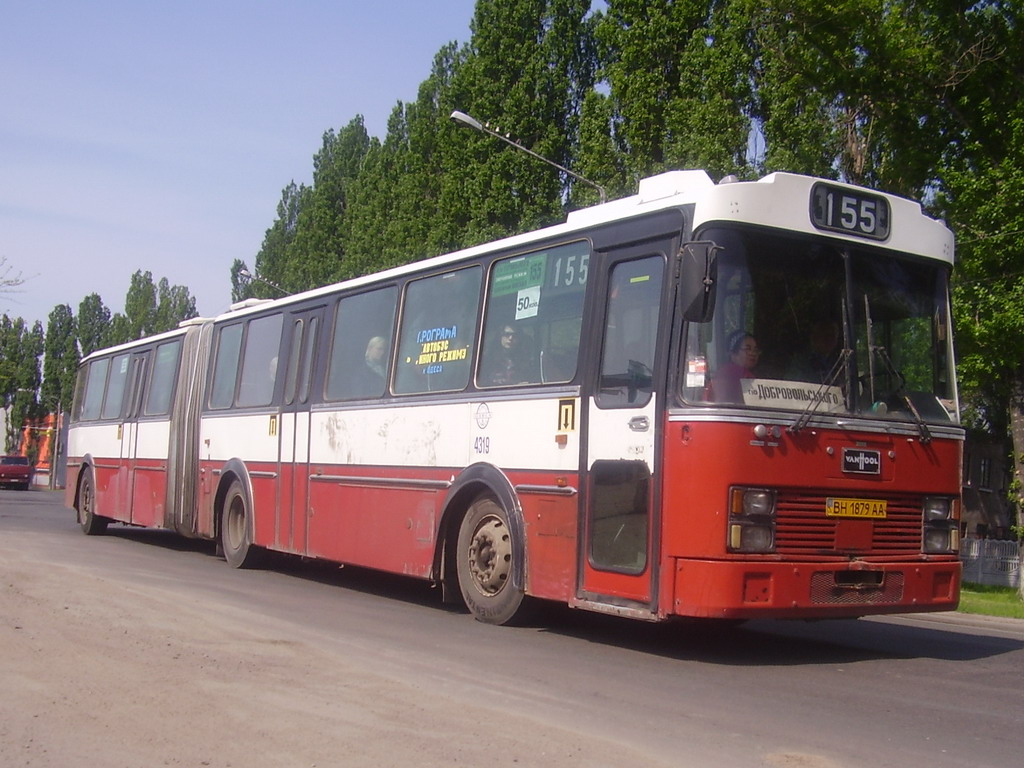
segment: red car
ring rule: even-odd
[[[0,456],[0,488],[4,486],[28,490],[31,483],[33,469],[27,457],[15,455]]]

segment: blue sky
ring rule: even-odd
[[[33,0],[0,0],[0,254],[26,281],[15,293],[0,293],[0,312],[44,322],[55,304],[68,303],[76,313],[82,297],[96,291],[113,311],[121,311],[131,274],[139,268],[189,287],[203,316],[225,311],[230,301],[229,269],[235,257],[252,264],[287,183],[311,183],[313,157],[327,128],[339,128],[361,113],[371,135],[382,137],[395,102],[414,100],[420,83],[428,76],[434,55],[448,41],[468,42],[474,0],[292,0],[288,3],[233,0]]]

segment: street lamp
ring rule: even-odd
[[[451,120],[497,138],[537,159],[554,167],[583,183],[594,188],[598,191],[601,203],[605,203],[607,199],[606,191],[602,186],[574,172],[551,160],[526,147],[514,140],[490,128],[489,124],[482,124],[471,116],[463,112],[456,110],[449,115]]]
[[[274,283],[251,273],[249,270],[243,268],[239,270],[238,275],[243,278],[250,281],[256,281],[264,284],[280,292],[282,296],[286,296],[290,295],[286,290]]]

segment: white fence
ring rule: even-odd
[[[963,581],[976,584],[999,586],[1019,587],[1021,574],[1021,560],[1020,549],[1016,541],[1006,541],[975,539],[964,539],[961,543],[960,555],[963,565]]]

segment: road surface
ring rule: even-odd
[[[416,581],[276,556],[264,571],[232,571],[208,543],[191,542],[164,532],[112,526],[106,536],[84,537],[57,493],[0,491],[0,766],[71,767],[199,766],[260,768],[348,766],[523,766],[869,768],[874,766],[1002,768],[1024,764],[1024,622],[943,614],[817,623],[754,622],[738,627],[648,625],[555,607],[532,627],[491,627],[441,605],[437,592]]]

